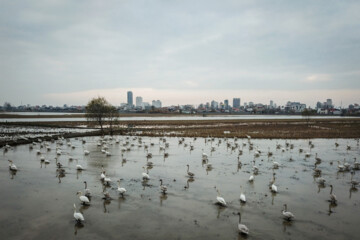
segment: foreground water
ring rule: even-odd
[[[250,230],[249,239],[356,239],[360,232],[358,225],[360,218],[360,192],[351,188],[350,181],[351,174],[347,171],[338,172],[338,160],[353,163],[355,157],[359,156],[359,146],[357,140],[341,139],[312,139],[313,149],[307,140],[252,140],[253,150],[249,149],[248,139],[199,139],[186,138],[180,145],[177,138],[165,138],[170,147],[165,148],[165,142],[159,138],[142,138],[142,143],[133,137],[120,136],[105,141],[111,156],[107,156],[101,152],[102,146],[98,146],[99,137],[84,138],[85,144],[79,139],[71,139],[69,143],[63,140],[63,145],[48,143],[51,150],[47,151],[38,144],[31,150],[28,145],[18,146],[3,152],[0,158],[0,210],[0,233],[3,239],[67,239],[71,238],[88,239],[239,239],[246,238],[238,233],[238,212],[242,213],[242,221]],[[81,206],[76,192],[84,189],[84,180],[93,194],[90,206]],[[102,164],[112,181],[111,186],[106,189],[110,194],[112,200],[104,200],[102,193],[104,189],[100,176]],[[317,168],[322,170],[322,175],[326,180],[325,186],[318,185],[313,175],[316,152],[322,161]],[[149,159],[154,165],[148,172],[151,179],[145,183],[142,179],[143,166],[147,163],[147,150],[154,156]],[[58,157],[59,162],[63,164],[66,172],[64,176],[57,174],[55,162],[57,145],[63,152]],[[77,224],[73,217],[73,206],[74,202],[86,218],[84,224]],[[284,203],[296,218],[292,223],[282,219],[281,211]],[[215,205],[217,194],[213,186],[217,186],[228,205],[226,208]],[[267,184],[276,172],[276,183],[279,192],[272,195]],[[338,205],[333,205],[328,202],[331,183],[334,187],[334,192],[338,199]],[[128,190],[123,198],[117,192],[116,180],[121,179],[121,186]],[[249,176],[253,174],[253,159],[259,170],[253,183],[248,182]],[[19,169],[14,175],[8,168],[8,159],[12,159]],[[168,188],[168,194],[164,195],[159,191],[160,178]],[[207,153],[211,169],[202,160],[202,152]],[[241,204],[239,200],[240,191],[246,195],[247,203]],[[187,178],[186,164],[195,175],[194,179]],[[43,164],[40,160],[41,156],[50,160],[50,164]],[[81,164],[86,170],[76,171],[76,164]],[[273,169],[273,160],[280,163],[279,169]],[[238,163],[239,149],[244,150],[239,158],[242,164],[241,169]],[[360,180],[359,171],[354,174],[354,180]],[[169,156],[164,158],[164,152],[160,147],[164,147]],[[261,152],[259,158],[254,155],[256,150]],[[84,155],[84,149],[91,151],[89,155]],[[274,155],[268,157],[269,149]],[[305,152],[311,153],[309,157],[305,157]],[[36,150],[42,151],[41,155],[37,155]],[[277,144],[282,145],[277,149]]]

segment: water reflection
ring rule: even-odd
[[[9,170],[10,178],[10,179],[14,179],[15,174],[16,176],[17,171],[15,171]]]
[[[79,230],[83,228],[84,228],[84,224],[80,222],[76,222],[74,226],[74,235],[77,235],[78,231]]]
[[[160,194],[160,198],[159,196],[160,202],[160,206],[162,206],[163,205],[163,201],[166,201],[168,197],[168,195],[166,194]]]

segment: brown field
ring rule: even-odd
[[[286,139],[326,138],[360,138],[360,118],[334,119],[313,119],[309,121],[305,119],[283,120],[194,120],[149,121],[122,121],[116,126],[115,130],[124,134],[134,134],[144,136],[171,136],[194,137],[236,137],[243,138],[248,135],[254,138],[264,138],[269,139],[273,138]],[[37,122],[15,123],[6,123],[10,125],[58,127],[75,127],[80,126],[97,127],[93,123],[72,121],[68,122],[56,121],[58,122]]]

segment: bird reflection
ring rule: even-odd
[[[79,213],[80,211],[83,215],[84,213],[84,211],[88,209],[90,206],[91,205],[85,205],[83,203],[79,209]]]
[[[331,210],[337,206],[337,205],[333,203],[329,203],[328,214],[329,216],[333,213],[335,212]]]
[[[9,170],[10,175],[10,179],[14,179],[15,174],[16,176],[16,171],[13,171]]]
[[[82,229],[84,226],[85,225],[80,222],[76,222],[74,226],[74,235],[77,235],[78,230]]]
[[[103,202],[104,213],[109,213],[109,211],[108,211],[106,206],[110,204],[111,203],[111,199],[104,199]]]
[[[126,201],[126,198],[124,197],[120,197],[119,195],[118,202],[118,209],[122,208],[121,207],[121,204]]]
[[[222,213],[225,209],[225,207],[223,207],[219,206],[217,209],[217,219],[221,218],[220,217],[221,211]]]
[[[189,189],[190,184],[189,186],[190,181],[191,182],[194,182],[196,180],[193,178],[189,178],[187,181],[187,183],[185,187],[184,185],[184,189]]]
[[[352,195],[353,192],[357,192],[359,190],[356,188],[351,187],[349,190],[349,199],[351,199]]]
[[[283,220],[283,224],[282,222],[283,228],[283,232],[286,232],[286,228],[289,227],[293,226],[292,225],[292,221]]]
[[[167,200],[168,196],[167,194],[161,194],[159,198],[160,198],[160,206],[164,205],[163,204],[163,201]]]

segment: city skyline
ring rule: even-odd
[[[360,101],[360,47],[360,21],[359,16],[360,2],[356,1],[253,1],[221,1],[209,0],[169,2],[155,1],[148,5],[146,1],[99,2],[90,0],[85,2],[77,1],[45,1],[27,2],[5,1],[0,9],[0,51],[0,103],[9,102],[15,105],[26,104],[86,104],[92,97],[104,96],[114,105],[126,101],[126,92],[130,90],[148,101],[160,99],[164,105],[200,104],[214,99],[218,101],[238,97],[244,102],[267,103],[271,100],[281,105],[289,101],[298,101],[314,107],[318,100],[332,98],[336,106],[346,106]]]

